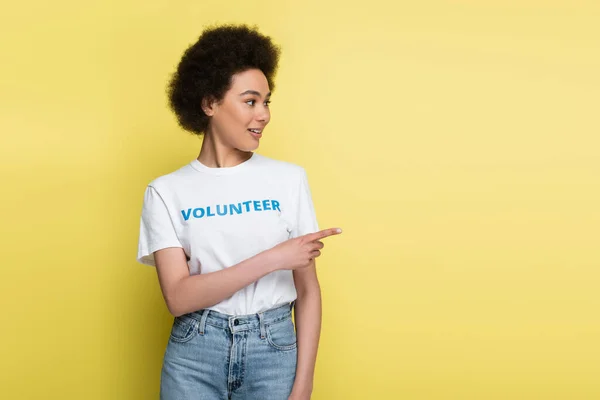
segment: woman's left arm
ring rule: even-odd
[[[298,348],[298,355],[295,379],[289,400],[309,400],[313,389],[313,383],[316,360],[320,336],[322,308],[320,287],[316,272],[315,259],[309,267],[293,270],[294,282],[297,293],[297,298],[295,304],[295,318]]]

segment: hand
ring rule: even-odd
[[[296,386],[294,386],[290,395],[287,400],[310,400],[311,398],[312,393],[312,389],[307,389],[305,390],[299,389],[298,390]]]
[[[275,271],[280,269],[291,270],[308,267],[313,259],[321,255],[320,251],[325,245],[319,240],[329,236],[336,235],[341,233],[341,229],[337,228],[330,228],[285,241],[266,251],[268,261],[273,267]]]
[[[296,396],[292,394],[288,398],[288,400],[310,400],[310,397],[312,396],[308,395],[303,397],[299,396]]]

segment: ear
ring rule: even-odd
[[[209,96],[204,98],[203,99],[201,103],[201,107],[204,113],[209,117],[214,115],[214,107],[216,103],[215,99]]]

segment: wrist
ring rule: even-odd
[[[275,256],[273,249],[269,249],[260,253],[261,259],[261,264],[267,269],[268,273],[274,272],[282,268],[280,266]]]
[[[306,398],[306,397],[310,398],[311,395],[313,390],[312,383],[308,384],[295,382],[294,384],[290,395],[295,397],[296,396],[299,398]]]

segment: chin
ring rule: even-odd
[[[257,142],[252,145],[253,144],[246,144],[238,147],[237,146],[238,150],[245,152],[250,152],[254,151],[259,148],[259,143]]]

